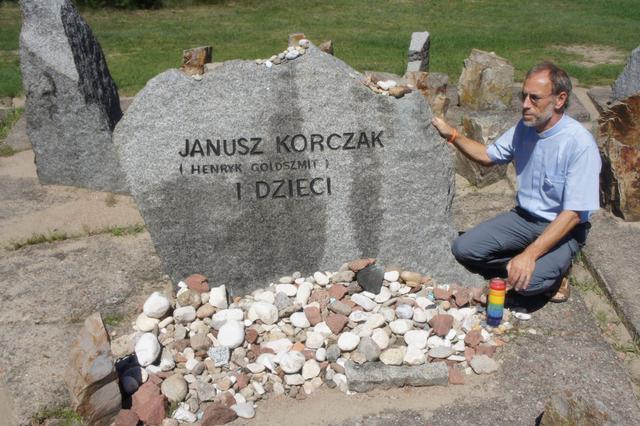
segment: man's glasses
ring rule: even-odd
[[[519,97],[522,103],[527,99],[527,97],[530,99],[531,103],[537,105],[541,100],[554,95],[552,92],[551,94],[544,96],[537,95],[531,93],[521,92],[520,94],[519,92]]]

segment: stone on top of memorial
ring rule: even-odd
[[[116,86],[111,77],[101,47],[88,26],[70,0],[51,0],[47,1],[21,0],[23,23],[20,35],[20,51],[22,76],[26,97],[26,110],[27,132],[34,149],[39,180],[44,184],[57,184],[83,187],[95,190],[124,193],[128,192],[115,147],[111,138],[113,129],[122,115]]]
[[[175,282],[196,271],[207,276],[212,286],[225,284],[231,295],[243,294],[275,280],[283,270],[315,271],[330,270],[347,258],[375,257],[384,263],[402,263],[441,282],[459,281],[468,284],[480,282],[458,265],[450,253],[450,243],[455,234],[450,210],[454,191],[454,168],[446,146],[430,124],[431,111],[420,92],[410,92],[400,99],[371,91],[362,75],[338,59],[309,44],[302,55],[269,67],[262,61],[227,61],[198,80],[178,70],[169,70],[152,79],[136,98],[115,130],[115,141],[120,147],[127,179],[167,272]]]

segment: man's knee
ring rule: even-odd
[[[451,249],[453,255],[457,261],[463,263],[466,261],[471,260],[471,252],[469,249],[469,245],[467,240],[466,242],[465,233],[455,239],[452,244]]]

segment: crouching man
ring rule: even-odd
[[[569,284],[566,276],[572,260],[585,243],[589,227],[589,218],[599,207],[599,175],[601,164],[599,152],[593,136],[579,123],[565,114],[572,86],[567,73],[552,63],[545,62],[535,66],[527,73],[521,94],[522,108],[522,119],[492,144],[487,146],[464,136],[442,119],[433,118],[432,123],[438,132],[468,158],[485,166],[514,162],[517,178],[517,204],[515,208],[483,223],[463,234],[454,241],[452,251],[457,260],[466,267],[485,276],[507,276],[508,285],[523,295],[549,294],[553,302],[563,302],[569,298]]]

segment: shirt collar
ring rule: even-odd
[[[566,115],[563,113],[562,117],[551,128],[544,131],[540,133],[537,133],[539,138],[543,139],[554,135],[560,132],[564,126],[563,126],[562,122],[565,121]]]

